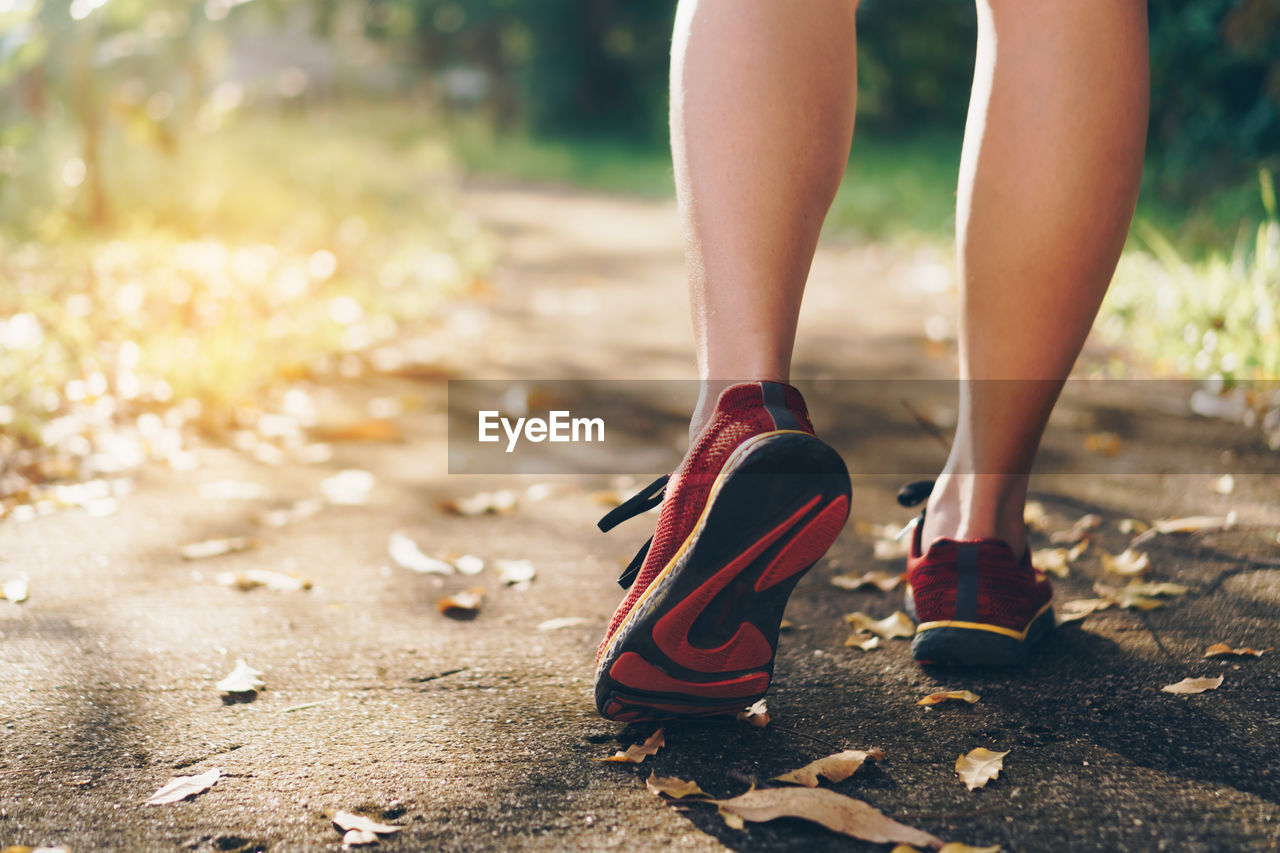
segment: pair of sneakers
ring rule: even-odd
[[[598,525],[604,530],[661,505],[656,531],[618,580],[629,592],[616,611],[597,653],[595,695],[598,711],[608,719],[628,721],[734,713],[760,699],[769,688],[784,605],[799,579],[832,545],[848,518],[850,479],[839,454],[816,437],[799,390],[778,382],[749,382],[723,390],[713,414],[676,471],[661,478],[607,514]],[[1029,647],[1053,628],[1052,587],[1025,554],[1019,559],[1000,539],[959,540],[940,538],[923,548],[920,513],[907,560],[907,610],[917,624],[911,651],[921,663],[1000,665],[1024,662]],[[913,507],[928,498],[928,482],[904,487],[898,502]]]

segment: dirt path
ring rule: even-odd
[[[647,535],[640,520],[606,537],[594,529],[604,477],[449,476],[442,374],[482,378],[690,378],[678,228],[670,205],[571,194],[487,188],[468,191],[466,201],[500,240],[503,258],[487,301],[456,306],[424,340],[438,356],[437,370],[330,383],[307,391],[329,418],[406,400],[402,442],[339,443],[325,460],[267,464],[242,451],[203,449],[193,470],[145,469],[117,514],[99,518],[75,509],[0,526],[0,578],[29,573],[30,600],[0,603],[0,844],[63,845],[71,850],[338,850],[341,838],[324,815],[345,808],[406,826],[379,850],[882,850],[791,820],[730,830],[710,807],[665,808],[642,785],[650,771],[694,780],[723,796],[843,747],[882,747],[887,759],[835,787],[948,840],[1003,845],[1005,850],[1276,850],[1280,826],[1278,655],[1202,661],[1209,643],[1279,647],[1280,551],[1275,541],[1280,463],[1247,431],[1162,410],[1133,390],[1104,385],[1075,396],[1056,418],[1047,453],[1053,472],[1036,483],[1052,531],[1089,512],[1103,517],[1091,549],[1058,584],[1060,600],[1088,598],[1105,574],[1097,554],[1124,548],[1119,519],[1237,513],[1233,531],[1159,536],[1148,544],[1152,579],[1183,582],[1193,591],[1152,612],[1108,610],[1057,633],[1025,673],[921,671],[898,639],[868,653],[845,649],[844,612],[886,616],[901,605],[896,594],[832,589],[832,575],[894,565],[872,559],[873,540],[853,524],[793,596],[766,729],[726,722],[667,725],[667,747],[641,769],[592,761],[647,735],[652,727],[623,728],[596,718],[590,696],[592,651],[619,595],[616,568]],[[803,318],[796,370],[821,426],[855,471],[853,519],[877,524],[907,520],[891,500],[905,470],[936,468],[943,451],[900,406],[898,390],[867,395],[856,379],[949,376],[947,333],[954,324],[945,256],[831,244],[820,252]],[[366,504],[330,507],[277,529],[254,522],[257,513],[321,495],[323,480],[346,468],[375,475]],[[418,575],[390,564],[387,537],[399,529],[432,553],[478,554],[489,564],[479,577]],[[951,773],[957,756],[977,746],[1010,751],[1000,779],[970,794]],[[465,518],[440,513],[438,501],[501,487],[520,494],[514,513]],[[210,792],[174,806],[141,806],[168,778],[218,767],[226,774]],[[295,570],[315,582],[310,591],[236,590],[217,585],[220,572]],[[252,703],[223,704],[215,685],[240,657],[264,673],[267,689]],[[185,562],[180,544],[242,534],[262,540],[254,551]],[[490,593],[477,619],[454,622],[436,611],[439,597],[478,584]],[[982,696],[974,707],[923,709],[915,700],[941,688],[969,688]],[[539,574],[526,590],[501,586],[496,559],[529,559]],[[1118,435],[1122,448],[1107,476],[1082,441],[1102,429]],[[258,483],[272,496],[247,501],[198,496],[219,481]],[[1221,674],[1223,687],[1200,696],[1169,696],[1158,688],[1186,677]],[[680,422],[667,417],[653,435],[675,451]],[[1218,495],[1210,485],[1221,473],[1235,473],[1235,491]],[[551,632],[537,626],[558,616],[584,622]]]

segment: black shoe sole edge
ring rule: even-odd
[[[749,589],[780,549],[790,544],[805,525],[843,498],[845,508],[838,526],[822,550],[828,550],[847,519],[851,488],[846,466],[834,450],[808,433],[787,432],[766,435],[726,466],[719,487],[676,561],[659,577],[619,629],[597,667],[594,696],[599,713],[609,719],[626,712],[625,720],[656,719],[729,713],[746,708],[765,695],[772,673],[782,615],[793,588],[821,555],[781,582],[758,592]],[[652,630],[659,619],[740,554],[761,539],[748,533],[770,530],[817,497],[817,502],[788,532],[763,551],[736,575],[734,587],[747,593],[734,600],[735,615],[757,627],[773,651],[767,664],[751,669],[710,673],[693,671],[668,658],[656,645]],[[609,674],[614,663],[626,652],[634,652],[671,677],[693,684],[760,673],[766,675],[765,689],[733,699],[667,691],[649,691],[615,681]],[[647,705],[648,700],[665,708],[661,710]]]
[[[919,663],[949,666],[1023,666],[1028,662],[1032,647],[1051,633],[1055,626],[1055,615],[1052,606],[1048,606],[1034,618],[1021,639],[991,630],[945,625],[918,630],[912,641],[911,650],[913,658]],[[905,608],[913,620],[918,622],[911,594],[908,589]]]

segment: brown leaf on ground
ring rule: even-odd
[[[330,819],[334,825],[344,832],[349,832],[353,830],[377,834],[392,834],[402,830],[406,827],[399,825],[394,825],[378,822],[366,817],[345,811],[337,811]]]
[[[874,843],[884,844],[899,842],[935,848],[943,846],[941,840],[923,831],[898,823],[866,803],[827,789],[802,787],[753,790],[732,799],[705,801],[715,804],[729,825],[741,828],[741,821],[766,822],[779,818],[792,817],[817,823],[835,832]]]
[[[445,513],[463,516],[475,516],[487,514],[509,514],[515,510],[518,500],[515,490],[501,490],[494,492],[484,492],[468,497],[463,497],[445,500],[438,505],[440,510]]]
[[[1027,501],[1024,507],[1024,522],[1030,527],[1037,530],[1043,530],[1047,529],[1049,522],[1048,514],[1043,504],[1038,501]]]
[[[1091,539],[1086,536],[1074,545],[1067,553],[1067,559],[1070,564],[1079,559],[1088,549],[1091,543]]]
[[[457,618],[468,618],[477,614],[483,602],[485,591],[483,587],[474,587],[464,591],[441,598],[438,603],[438,611],[446,615]]]
[[[625,750],[619,750],[614,755],[604,758],[597,758],[592,760],[606,762],[638,764],[643,762],[645,758],[654,755],[665,745],[664,730],[660,727],[641,744],[632,745]]]
[[[1148,596],[1181,596],[1189,592],[1189,586],[1168,582],[1140,582],[1136,581],[1130,583],[1123,590],[1135,595]]]
[[[254,519],[261,525],[275,528],[279,528],[295,522],[300,521],[318,514],[324,507],[324,501],[317,498],[310,498],[298,501],[287,507],[272,510],[268,510],[258,514]]]
[[[1066,578],[1069,574],[1069,562],[1068,551],[1063,548],[1036,549],[1032,554],[1032,564],[1042,571],[1060,578]]]
[[[881,640],[880,636],[855,633],[846,639],[844,646],[851,648],[857,648],[865,652],[876,648],[881,644]]]
[[[951,842],[943,846],[937,853],[1001,853],[1001,847],[997,845],[982,847],[973,846],[957,842]]]
[[[204,773],[190,776],[180,776],[172,779],[152,795],[144,804],[153,806],[171,804],[202,793],[212,787],[222,775],[222,770],[217,767]]]
[[[1156,596],[1179,596],[1188,593],[1188,587],[1167,582],[1151,583],[1134,581],[1124,588],[1111,587],[1100,583],[1095,583],[1094,590],[1102,598],[1123,609],[1151,610],[1163,607],[1166,603]]]
[[[979,695],[967,690],[959,690],[955,691],[935,692],[923,698],[916,703],[917,705],[929,707],[952,700],[973,704],[979,701]]]
[[[771,720],[771,718],[766,704],[766,700],[762,698],[749,707],[740,712],[735,716],[738,720],[747,722],[756,727],[763,728],[767,726]]]
[[[682,780],[672,777],[661,777],[652,774],[646,781],[646,786],[648,790],[656,795],[679,799],[690,796],[707,796],[696,782]]]
[[[814,761],[798,769],[776,776],[773,780],[801,785],[812,788],[819,786],[819,777],[823,777],[833,783],[838,783],[852,776],[863,764],[866,760],[879,761],[884,757],[883,751],[878,749],[869,750],[845,750]]]
[[[983,787],[990,781],[996,778],[1003,767],[1003,759],[1010,751],[997,752],[983,748],[976,748],[967,754],[960,756],[955,765],[955,772],[970,791]]]
[[[852,625],[859,631],[874,633],[886,639],[901,638],[909,638],[915,635],[915,625],[907,615],[901,611],[897,611],[892,615],[881,620],[876,620],[862,612],[855,612],[848,614],[844,617],[846,622]]]
[[[261,678],[263,673],[250,667],[243,659],[238,659],[232,671],[224,678],[216,684],[216,688],[223,694],[248,694],[255,693],[263,689],[265,685]]]
[[[899,585],[903,577],[902,573],[892,573],[878,570],[874,570],[861,575],[839,575],[832,578],[829,582],[835,587],[847,590],[856,590],[866,586],[872,586],[884,592],[890,592]]]
[[[589,624],[591,620],[585,617],[557,617],[540,622],[537,626],[537,630],[542,631],[553,631],[585,624]]]
[[[256,548],[261,546],[261,541],[250,537],[231,537],[203,541],[180,546],[179,553],[184,559],[193,560],[209,558]]]
[[[434,574],[449,575],[455,572],[454,566],[446,561],[427,556],[411,538],[400,532],[392,532],[388,542],[388,554],[395,563],[401,567],[422,574]]]
[[[250,569],[240,573],[226,572],[218,574],[216,581],[220,585],[243,591],[266,587],[271,590],[289,592],[312,589],[313,584],[311,580],[296,574],[257,569]]]
[[[1054,544],[1065,544],[1069,545],[1077,543],[1090,531],[1098,527],[1102,522],[1102,517],[1095,514],[1088,514],[1078,519],[1068,530],[1052,532],[1050,539]]]
[[[1061,625],[1082,620],[1093,613],[1108,609],[1116,603],[1109,599],[1097,598],[1099,599],[1076,600],[1068,601],[1057,607],[1057,624]]]
[[[873,548],[873,556],[875,560],[888,561],[901,560],[907,556],[910,550],[911,540],[909,536],[901,539],[880,539],[875,542]]]
[[[372,832],[357,829],[353,829],[346,832],[343,836],[342,843],[343,849],[349,849],[353,847],[370,845],[378,843],[379,836]]]
[[[7,600],[16,604],[27,600],[29,589],[29,580],[24,576],[14,579],[0,582],[0,600]]]
[[[1208,648],[1203,657],[1208,658],[1219,656],[1250,656],[1259,657],[1271,650],[1270,648],[1259,650],[1248,647],[1236,649],[1227,644],[1221,643],[1215,643]]]
[[[1110,432],[1098,432],[1087,435],[1084,440],[1084,447],[1087,451],[1107,456],[1115,456],[1122,450],[1122,442],[1119,436]]]
[[[531,562],[526,559],[498,559],[496,564],[501,582],[507,585],[529,584],[535,577],[536,572]]]
[[[1207,691],[1219,689],[1224,680],[1224,676],[1220,675],[1215,678],[1186,678],[1179,682],[1162,687],[1160,691],[1175,694],[1199,694]]]
[[[1237,514],[1233,511],[1224,516],[1194,516],[1157,520],[1151,527],[1134,538],[1129,545],[1131,549],[1161,534],[1209,532],[1233,529],[1237,522]]]
[[[1150,557],[1145,553],[1139,553],[1130,548],[1114,556],[1105,552],[1100,554],[1100,559],[1105,570],[1111,573],[1127,577],[1131,577],[1143,574],[1150,567]]]
[[[1138,519],[1130,518],[1126,518],[1118,521],[1117,526],[1120,532],[1127,535],[1132,534],[1141,534],[1148,530],[1151,526],[1146,522]]]

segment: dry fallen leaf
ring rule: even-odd
[[[344,833],[342,841],[343,849],[349,849],[353,847],[370,845],[378,843],[379,837],[376,833],[356,829],[352,829]]]
[[[7,600],[16,604],[24,601],[28,598],[29,586],[29,582],[27,576],[23,576],[11,580],[0,582],[0,600]]]
[[[1235,489],[1235,478],[1229,473],[1221,476],[1213,481],[1212,486],[1213,491],[1222,495],[1229,495],[1233,493]]]
[[[1248,647],[1236,649],[1227,644],[1221,643],[1217,643],[1210,646],[1206,651],[1203,657],[1206,658],[1231,655],[1236,656],[1261,656],[1272,649],[1271,648],[1259,650]]]
[[[900,842],[936,848],[943,846],[941,840],[923,831],[898,823],[866,803],[827,789],[801,787],[753,790],[732,799],[704,801],[716,805],[728,824],[741,828],[741,821],[765,822],[784,817],[793,817],[817,823],[837,833],[879,844]]]
[[[952,842],[944,845],[937,853],[1001,853],[1001,847],[997,845],[982,847],[973,846],[957,842]]]
[[[506,514],[515,510],[519,498],[514,490],[503,490],[495,492],[482,492],[470,497],[455,498],[440,502],[439,509],[444,513],[470,517],[486,514]]]
[[[688,796],[706,796],[705,792],[700,788],[696,782],[682,780],[672,777],[661,777],[651,774],[646,783],[647,789],[656,795],[670,797],[674,799],[681,799]]]
[[[1103,599],[1123,609],[1151,610],[1163,607],[1165,602],[1154,596],[1178,596],[1186,594],[1189,590],[1184,586],[1167,582],[1153,583],[1134,581],[1127,586],[1119,589],[1095,582],[1094,590]]]
[[[605,762],[639,764],[643,762],[646,757],[654,755],[665,745],[664,730],[659,728],[641,744],[632,745],[625,750],[619,750],[614,755],[604,758],[598,758],[593,760]]]
[[[1084,447],[1087,451],[1108,456],[1115,456],[1120,452],[1122,445],[1120,437],[1110,432],[1090,433],[1084,440]]]
[[[220,692],[227,694],[242,694],[255,693],[264,688],[265,684],[260,677],[264,674],[248,666],[244,660],[238,659],[231,673],[215,685]]]
[[[850,613],[845,616],[845,621],[853,626],[859,631],[874,633],[886,639],[901,638],[909,638],[915,635],[915,625],[907,615],[901,611],[897,611],[893,615],[877,621],[861,612]]]
[[[1069,573],[1069,561],[1068,550],[1061,548],[1052,548],[1048,549],[1040,549],[1033,552],[1032,557],[1032,564],[1040,570],[1060,578],[1066,578]]]
[[[892,591],[902,581],[902,573],[891,573],[878,570],[874,570],[861,575],[838,575],[829,580],[832,585],[845,590],[856,590],[866,586],[873,586],[884,592]]]
[[[1069,563],[1073,563],[1078,559],[1087,551],[1090,546],[1091,542],[1090,538],[1086,536],[1074,545],[1067,553],[1067,559]]]
[[[1029,527],[1039,530],[1044,530],[1048,527],[1049,521],[1047,512],[1042,504],[1038,501],[1027,501],[1024,507],[1024,521]]]
[[[453,563],[458,572],[465,575],[476,575],[483,571],[485,563],[482,558],[472,555],[462,555],[453,560]]]
[[[343,831],[347,832],[353,830],[378,834],[390,834],[404,830],[404,826],[381,823],[360,815],[344,811],[339,811],[331,817],[331,821]]]
[[[848,778],[856,772],[866,760],[879,761],[884,757],[883,751],[878,749],[864,750],[846,750],[814,761],[798,769],[776,776],[773,780],[817,788],[820,776],[833,783],[838,783]]]
[[[958,690],[933,693],[923,698],[916,703],[918,705],[929,707],[951,700],[961,701],[971,704],[978,702],[980,698],[977,694],[967,690]]]
[[[585,617],[559,617],[546,620],[538,624],[537,630],[542,631],[549,631],[558,630],[579,625],[588,624],[591,620]]]
[[[857,648],[863,651],[869,651],[878,647],[881,642],[881,637],[874,635],[868,635],[855,633],[846,639],[844,646],[851,648]]]
[[[960,756],[955,765],[955,772],[970,791],[983,787],[990,781],[996,778],[1003,767],[1002,762],[1009,751],[997,752],[983,748],[977,748],[965,755]]]
[[[366,504],[375,483],[375,476],[370,472],[357,469],[345,469],[323,480],[320,487],[323,495],[331,504],[352,506]]]
[[[474,587],[465,591],[441,598],[437,605],[440,612],[456,618],[467,618],[475,615],[479,610],[483,601],[485,590],[480,587]]]
[[[152,795],[145,805],[163,805],[175,803],[208,790],[218,781],[222,774],[222,770],[217,767],[204,773],[191,776],[180,776],[172,779]]]
[[[203,559],[247,550],[261,546],[260,540],[248,537],[230,537],[228,538],[215,539],[184,545],[179,550],[180,555],[185,559],[190,560]]]
[[[1150,528],[1149,524],[1141,520],[1132,518],[1118,520],[1117,527],[1120,532],[1127,535],[1132,534],[1141,534]]]
[[[448,575],[454,573],[454,566],[447,562],[425,555],[411,538],[400,532],[393,532],[389,537],[388,554],[395,563],[403,568],[422,574],[433,574]]]
[[[256,521],[263,526],[278,528],[317,515],[324,507],[324,501],[317,498],[308,498],[296,502],[285,508],[265,511],[256,516]]]
[[[902,559],[909,555],[911,542],[910,536],[900,539],[880,539],[875,541],[873,548],[873,559],[884,561],[894,561]]]
[[[1236,511],[1232,511],[1225,516],[1195,516],[1158,520],[1147,530],[1134,538],[1130,544],[1131,548],[1150,540],[1160,534],[1177,533],[1181,532],[1188,533],[1228,530],[1234,527],[1238,520]]]
[[[311,580],[295,574],[258,569],[251,569],[239,573],[225,572],[219,573],[216,580],[219,585],[245,591],[264,586],[272,590],[290,592],[311,589],[313,585]]]
[[[767,726],[771,720],[771,718],[767,708],[765,699],[762,698],[749,707],[738,713],[736,717],[738,720],[747,722],[756,727],[763,728]]]
[[[1183,596],[1189,591],[1189,587],[1171,582],[1142,582],[1134,581],[1127,585],[1122,592],[1128,592],[1135,595],[1148,596]]]
[[[1100,599],[1076,600],[1068,601],[1057,607],[1057,624],[1060,625],[1082,620],[1093,613],[1108,609],[1116,604],[1111,599]]]
[[[1150,567],[1150,557],[1145,553],[1139,553],[1130,548],[1114,556],[1105,552],[1101,553],[1100,559],[1105,570],[1111,573],[1128,577],[1136,576],[1145,572]]]
[[[1076,521],[1068,530],[1054,532],[1049,539],[1055,544],[1073,544],[1078,542],[1090,531],[1098,527],[1102,522],[1101,516],[1094,514],[1087,514]]]
[[[1220,675],[1215,678],[1186,678],[1179,682],[1161,687],[1162,692],[1177,694],[1199,694],[1211,690],[1219,689],[1224,680],[1224,676]]]
[[[498,559],[496,563],[500,581],[508,585],[527,584],[535,578],[536,572],[530,561],[526,559],[513,560],[509,559]]]

